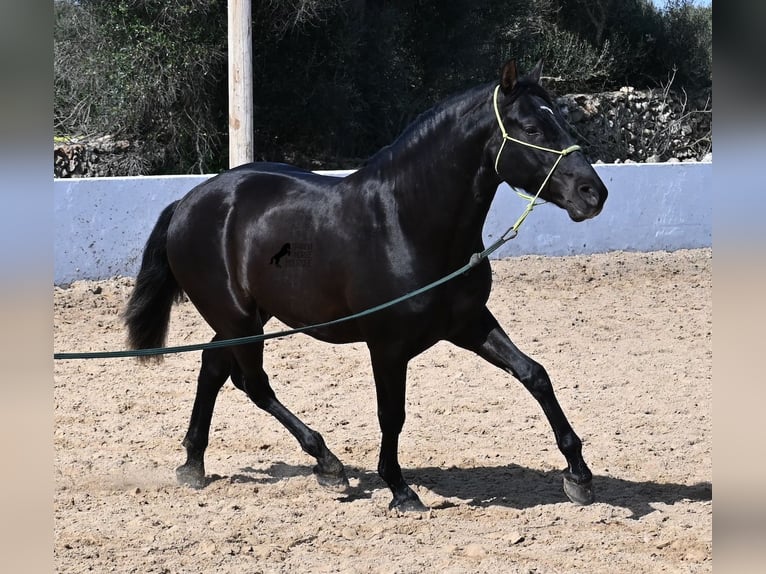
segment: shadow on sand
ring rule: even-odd
[[[404,470],[405,479],[411,484],[423,486],[446,499],[455,498],[477,507],[502,506],[519,510],[536,506],[568,502],[562,488],[562,479],[559,471],[542,471],[511,464],[504,466],[461,468],[445,468],[429,467]],[[595,475],[593,481],[596,501],[630,510],[633,518],[637,519],[654,511],[651,504],[656,503],[672,504],[686,500],[697,501],[712,501],[712,485],[709,481],[690,485],[671,483],[633,481],[604,475]],[[262,469],[247,467],[241,469],[241,473],[228,477],[233,482],[262,483],[274,483],[286,478],[312,475],[311,467],[290,465],[278,462]],[[373,490],[385,487],[375,472],[354,467],[346,467],[348,477],[358,479],[358,484],[350,488],[338,498],[342,502],[370,498]],[[225,477],[214,475],[209,478],[210,483]],[[452,504],[445,501],[447,507]]]

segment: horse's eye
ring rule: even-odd
[[[527,135],[533,136],[541,134],[540,133],[539,129],[535,126],[529,125],[528,126],[524,126],[523,129]]]

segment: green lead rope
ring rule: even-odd
[[[188,352],[216,348],[249,344],[276,338],[280,338],[313,330],[332,326],[367,316],[417,296],[447,282],[469,270],[506,242],[516,236],[505,237],[511,230],[509,229],[504,236],[482,252],[474,254],[466,265],[440,279],[390,301],[351,315],[325,322],[297,328],[275,332],[196,344],[167,347],[131,350],[91,352],[54,353],[54,360],[91,359],[101,359],[131,357],[141,357]]]

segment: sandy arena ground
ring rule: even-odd
[[[712,572],[712,250],[706,249],[664,253],[618,253],[571,257],[523,257],[493,262],[495,284],[489,305],[519,347],[546,366],[564,410],[584,443],[584,455],[594,474],[596,504],[576,507],[563,494],[559,471],[565,464],[539,406],[515,379],[466,352],[443,342],[409,363],[408,418],[401,440],[400,460],[407,479],[432,511],[398,516],[388,510],[390,494],[375,472],[379,442],[373,382],[364,344],[331,346],[302,335],[266,343],[266,367],[279,398],[324,438],[347,467],[352,489],[343,495],[321,488],[311,474],[312,462],[287,431],[227,382],[219,396],[205,463],[211,483],[200,492],[176,485],[174,468],[184,461],[183,440],[194,396],[199,352],[169,356],[162,365],[139,365],[135,359],[55,361],[55,561],[57,572],[214,573],[349,572],[633,573]],[[55,287],[55,351],[124,349],[124,332],[118,316],[133,284],[128,278]],[[211,332],[187,302],[173,309],[169,345],[207,341]]]

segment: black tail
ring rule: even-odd
[[[168,226],[179,201],[175,201],[163,210],[147,241],[144,251],[140,270],[132,293],[122,315],[128,331],[128,344],[131,349],[141,349],[163,347],[165,343],[172,304],[182,299],[182,291],[175,279],[168,263],[166,245]],[[139,357],[143,361],[153,360],[162,361],[162,354],[149,357]]]

